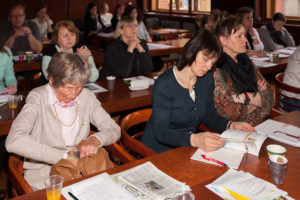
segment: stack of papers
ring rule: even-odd
[[[108,91],[108,90],[94,83],[88,83],[84,85],[84,88],[86,88],[93,92],[93,93],[97,93],[104,92]]]
[[[101,32],[96,35],[99,36],[109,38],[113,36],[113,32],[111,33],[107,33]]]
[[[173,199],[174,194],[179,191],[191,191],[190,187],[184,183],[178,181],[169,176],[157,168],[150,162],[147,162],[143,164],[120,173],[115,175],[111,176],[105,173],[85,180],[63,188],[62,191],[63,196],[68,200],[74,200],[69,194],[70,192],[80,200],[130,200],[135,199],[140,200],[144,199],[155,200],[164,200],[168,198]]]
[[[283,54],[289,54],[290,55],[294,53],[296,51],[292,49],[286,49],[288,48],[284,49],[277,50],[275,51]]]
[[[151,43],[147,43],[149,50],[153,50],[162,49],[171,48],[172,46],[171,45],[163,44]]]
[[[269,137],[275,140],[288,144],[293,146],[300,147],[300,140],[299,142],[300,134],[300,128],[290,125],[276,121],[270,119],[260,124],[255,127],[256,130],[265,134]]]
[[[132,77],[123,79],[124,81],[130,83],[130,81],[135,80],[149,80],[149,85],[153,85],[154,83],[154,79],[143,76],[135,76],[137,77]]]
[[[256,59],[252,59],[252,61],[256,66],[263,67],[268,67],[275,66],[278,64],[275,63],[267,62]]]
[[[225,199],[232,200],[237,200],[235,199],[242,200],[265,200],[282,199],[278,197],[284,197],[289,200],[294,199],[288,196],[287,192],[281,190],[276,187],[276,185],[270,183],[262,179],[256,177],[249,173],[232,169],[229,170],[213,182],[205,186],[219,196]]]
[[[8,102],[8,98],[12,95],[5,94],[1,94],[0,97],[0,103],[7,102]]]

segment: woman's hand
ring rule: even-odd
[[[141,41],[137,38],[133,38],[135,39],[131,39],[127,41],[128,47],[127,51],[132,53],[135,48],[137,48],[137,46]]]
[[[218,149],[223,146],[225,142],[224,140],[220,140],[219,136],[209,132],[201,132],[203,133],[192,134],[190,140],[192,146],[194,147],[198,147],[207,152],[213,151]]]
[[[84,46],[83,46],[79,48],[77,48],[77,52],[81,55],[88,61],[90,56],[91,56],[91,51],[88,49],[84,48]]]
[[[256,131],[253,126],[252,127],[249,123],[243,122],[232,122],[229,128],[231,129],[242,130],[240,131],[251,132],[256,132]]]
[[[8,88],[7,94],[13,94],[17,92],[17,88],[14,84],[10,84]]]
[[[261,79],[260,78],[257,82],[258,87],[260,91],[263,91],[267,89],[267,82],[265,80]]]
[[[85,157],[83,156],[87,156],[91,154],[96,154],[98,150],[98,148],[101,143],[96,137],[90,136],[92,137],[90,137],[86,140],[83,141],[78,148],[79,148],[80,152],[80,158]]]

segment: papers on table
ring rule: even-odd
[[[223,147],[215,151],[210,152],[208,153],[204,151],[199,148],[197,150],[190,159],[195,160],[207,163],[222,166],[215,162],[207,160],[202,157],[202,155],[204,155],[208,158],[212,158],[218,161],[225,163],[228,167],[236,169],[238,169],[239,166],[245,152]]]
[[[0,97],[0,103],[7,102],[8,102],[8,98],[12,95],[5,94],[1,94]]]
[[[265,57],[252,56],[248,58],[250,58],[253,62],[253,60],[265,61],[269,61],[270,59],[269,58],[264,56]]]
[[[93,92],[93,93],[97,93],[104,92],[108,91],[108,90],[94,83],[88,83],[84,85],[84,88],[86,88]]]
[[[130,200],[135,199],[140,200],[144,199],[155,200],[163,200],[168,198],[172,199],[175,193],[179,191],[191,191],[190,187],[184,183],[178,181],[174,179],[155,167],[151,162],[146,162],[146,163],[122,172],[116,175],[110,176],[106,173],[101,174],[77,183],[71,185],[63,188],[62,191],[63,196],[68,200],[74,200],[69,196],[68,191],[75,195],[78,199],[83,200]]]
[[[275,51],[283,54],[289,54],[290,55],[294,53],[296,51],[294,49],[286,48],[284,49],[277,50]]]
[[[275,185],[268,182],[262,179],[256,177],[249,173],[232,169],[229,170],[213,182],[210,184],[206,185],[206,187],[224,199],[233,200],[239,199],[240,200],[248,200],[253,199],[258,200],[279,199],[280,196],[287,197],[288,200],[293,198],[287,196],[287,192],[278,189]]]
[[[255,127],[256,130],[266,134],[271,138],[278,141],[288,144],[293,146],[300,147],[300,140],[294,137],[300,137],[300,128],[290,125],[276,121],[270,119],[260,124]]]
[[[101,32],[96,35],[99,36],[109,38],[113,36],[113,32],[111,33],[107,33]]]
[[[153,50],[162,49],[170,48],[173,46],[165,44],[151,43],[147,43],[149,50]]]
[[[8,88],[0,88],[0,95],[3,94],[5,94],[8,90]]]
[[[290,56],[291,55],[279,53],[279,58],[285,58]],[[269,58],[272,54],[273,53],[267,53],[267,55]]]
[[[277,64],[269,62],[262,61],[257,59],[252,59],[252,61],[256,66],[263,67],[267,67],[276,66]]]
[[[134,198],[131,194],[122,188],[118,187],[114,182],[113,183],[110,177],[107,173],[103,173],[103,174],[98,175],[77,183],[71,185],[63,188],[62,191],[62,195],[68,200],[75,200],[67,193],[70,192],[75,195],[78,199],[83,200],[130,200]]]
[[[153,85],[154,83],[154,79],[143,76],[135,76],[137,77],[133,77],[122,79],[126,82],[129,82],[133,80],[149,80],[149,85]]]

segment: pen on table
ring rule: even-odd
[[[7,104],[9,102],[4,102],[0,104],[0,108],[1,107]]]
[[[219,161],[215,159],[206,157],[207,156],[202,154],[201,157],[206,160],[214,162],[222,166],[224,166],[228,167],[228,165],[223,162]]]
[[[70,197],[71,196],[74,200],[79,200],[74,194],[69,191],[68,193]]]

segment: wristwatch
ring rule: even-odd
[[[244,104],[247,105],[250,103],[250,99],[247,93],[246,92],[244,93],[245,97]]]

